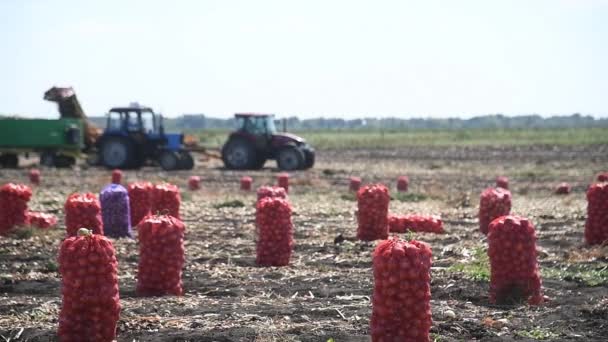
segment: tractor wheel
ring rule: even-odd
[[[110,169],[124,169],[132,167],[133,163],[136,159],[134,145],[129,141],[119,137],[110,137],[103,140],[100,150],[101,164]]]
[[[55,167],[60,168],[69,168],[76,164],[76,160],[74,157],[62,155],[56,155],[54,163]]]
[[[17,168],[18,166],[18,156],[15,154],[10,153],[12,154],[6,154],[0,155],[0,165],[4,168]]]
[[[179,162],[180,162],[178,154],[172,151],[162,151],[158,159],[158,161],[160,165],[163,170],[168,171],[177,170],[179,167]]]
[[[307,150],[307,151],[304,152],[305,160],[304,165],[304,169],[309,169],[313,167],[315,162],[315,153],[316,152]]]
[[[49,151],[45,151],[40,154],[39,165],[45,167],[54,167],[55,165],[56,154],[53,152]]]
[[[294,146],[289,146],[281,149],[278,154],[277,158],[277,162],[279,169],[287,171],[295,170],[303,168],[304,163],[304,155],[302,151],[298,148]]]
[[[194,166],[194,160],[190,152],[186,151],[181,151],[179,154],[179,160],[178,165],[179,163],[179,169],[186,170],[192,170]]]
[[[234,139],[229,141],[222,147],[222,159],[226,168],[231,169],[250,169],[254,167],[257,159],[254,146],[244,139]]]

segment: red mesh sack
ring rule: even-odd
[[[543,299],[541,285],[541,279],[537,260],[536,245],[536,236],[534,226],[527,219],[510,215],[497,218],[490,223],[488,238],[489,247],[488,252],[491,268],[490,291],[490,303],[502,303],[522,300],[527,300],[530,305],[539,305]]]
[[[511,209],[511,194],[509,190],[500,187],[498,188],[488,188],[483,191],[480,198],[479,218],[480,230],[482,233],[487,234],[490,222],[498,217],[508,215]]]
[[[263,186],[257,189],[257,199],[258,201],[262,199],[263,198],[270,197],[287,198],[287,194],[284,188],[280,187],[270,186]]]
[[[68,236],[75,236],[80,228],[90,228],[94,234],[104,235],[100,203],[96,195],[92,193],[74,193],[69,195],[64,205],[65,217],[66,232]]]
[[[358,207],[357,216],[358,223],[357,238],[366,241],[371,241],[381,239],[386,239],[388,236],[388,207],[390,199],[388,189],[382,184],[366,185],[357,192]]]
[[[263,266],[283,266],[288,265],[292,252],[294,244],[293,237],[293,225],[291,219],[291,214],[292,210],[288,201],[284,198],[270,197],[265,197],[257,202],[256,209],[256,218],[258,238],[256,252],[257,252],[256,263]]]
[[[142,219],[151,213],[151,203],[153,184],[148,182],[136,182],[128,185],[128,192],[130,208],[130,215],[132,228],[136,227]]]
[[[92,234],[85,228],[78,231],[78,236],[69,237],[62,242],[59,253],[59,269],[62,279],[62,305],[59,317],[58,338],[63,342],[79,342],[83,341],[96,342],[106,342],[113,341],[116,336],[116,328],[121,307],[119,299],[119,292],[117,270],[117,262],[113,245],[109,239],[101,235]]]
[[[116,169],[114,170],[113,170],[111,175],[112,183],[115,184],[121,184],[123,174],[121,170],[117,169]]]
[[[397,188],[398,192],[407,192],[408,190],[409,182],[409,178],[406,176],[399,176],[397,182]]]
[[[563,182],[556,187],[555,192],[557,194],[569,194],[571,191],[571,187],[569,183]]]
[[[588,203],[587,206],[587,217],[585,227],[585,239],[588,244],[602,244],[608,240],[608,183],[603,182],[591,185],[588,189],[586,195]]]
[[[28,202],[32,195],[32,191],[28,186],[21,184],[7,183],[0,187],[0,235],[6,234],[15,227],[28,224],[27,216],[28,208]]]
[[[152,195],[151,208],[152,213],[165,213],[176,218],[181,219],[179,212],[180,207],[181,203],[181,196],[178,187],[172,184],[165,183],[163,184],[158,184],[153,187]]]
[[[277,176],[278,186],[283,188],[287,194],[289,191],[289,175],[286,173],[281,173]]]
[[[496,187],[499,187],[505,189],[509,189],[509,179],[505,176],[498,176],[496,179]]]
[[[597,181],[600,182],[608,182],[608,172],[604,172],[597,175]]]
[[[182,280],[182,269],[185,261],[184,252],[184,241],[185,227],[183,222],[174,217],[166,215],[149,215],[141,222],[138,229],[139,251],[139,260],[137,282],[137,294],[141,296],[183,295]]]
[[[245,176],[240,179],[240,189],[244,191],[251,191],[252,187],[252,178],[248,176]]]
[[[349,190],[352,191],[356,192],[360,189],[361,183],[361,178],[357,177],[350,177],[349,181]]]
[[[39,170],[37,169],[31,169],[29,172],[29,177],[30,183],[34,184],[35,185],[39,185],[40,183],[41,178],[41,174]]]
[[[27,211],[27,220],[31,226],[38,228],[45,229],[51,228],[56,225],[58,220],[56,216],[52,214],[37,212]]]
[[[200,185],[201,180],[199,176],[191,176],[188,181],[188,186],[191,191],[199,190],[201,186]]]
[[[389,215],[388,219],[389,229],[390,232],[400,233],[404,233],[409,230],[416,232],[444,233],[443,222],[439,216],[431,215],[407,214],[409,215]]]
[[[379,243],[373,254],[373,264],[374,286],[372,301],[371,329],[372,341],[429,341],[429,332],[432,323],[430,301],[431,297],[430,276],[430,270],[432,262],[432,253],[430,247],[425,243],[413,240],[409,242],[394,238]]]

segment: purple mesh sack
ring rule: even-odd
[[[117,238],[127,237],[132,238],[132,234],[130,220],[130,213],[128,192],[121,184],[109,184],[101,191],[100,198],[104,230],[105,235],[110,237]]]

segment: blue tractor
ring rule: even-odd
[[[165,170],[191,170],[194,166],[194,161],[189,150],[184,147],[184,134],[171,134],[165,133],[162,116],[155,113],[151,108],[134,105],[129,107],[116,107],[111,109],[107,116],[107,122],[105,130],[95,143],[98,153],[98,162],[103,166],[114,169],[129,169],[140,168],[148,162],[156,162]]]

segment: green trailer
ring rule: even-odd
[[[5,167],[18,167],[18,155],[36,153],[40,155],[40,164],[44,166],[69,167],[74,164],[84,147],[84,123],[82,119],[67,118],[57,119],[35,119],[13,118],[0,118],[0,166]]]

